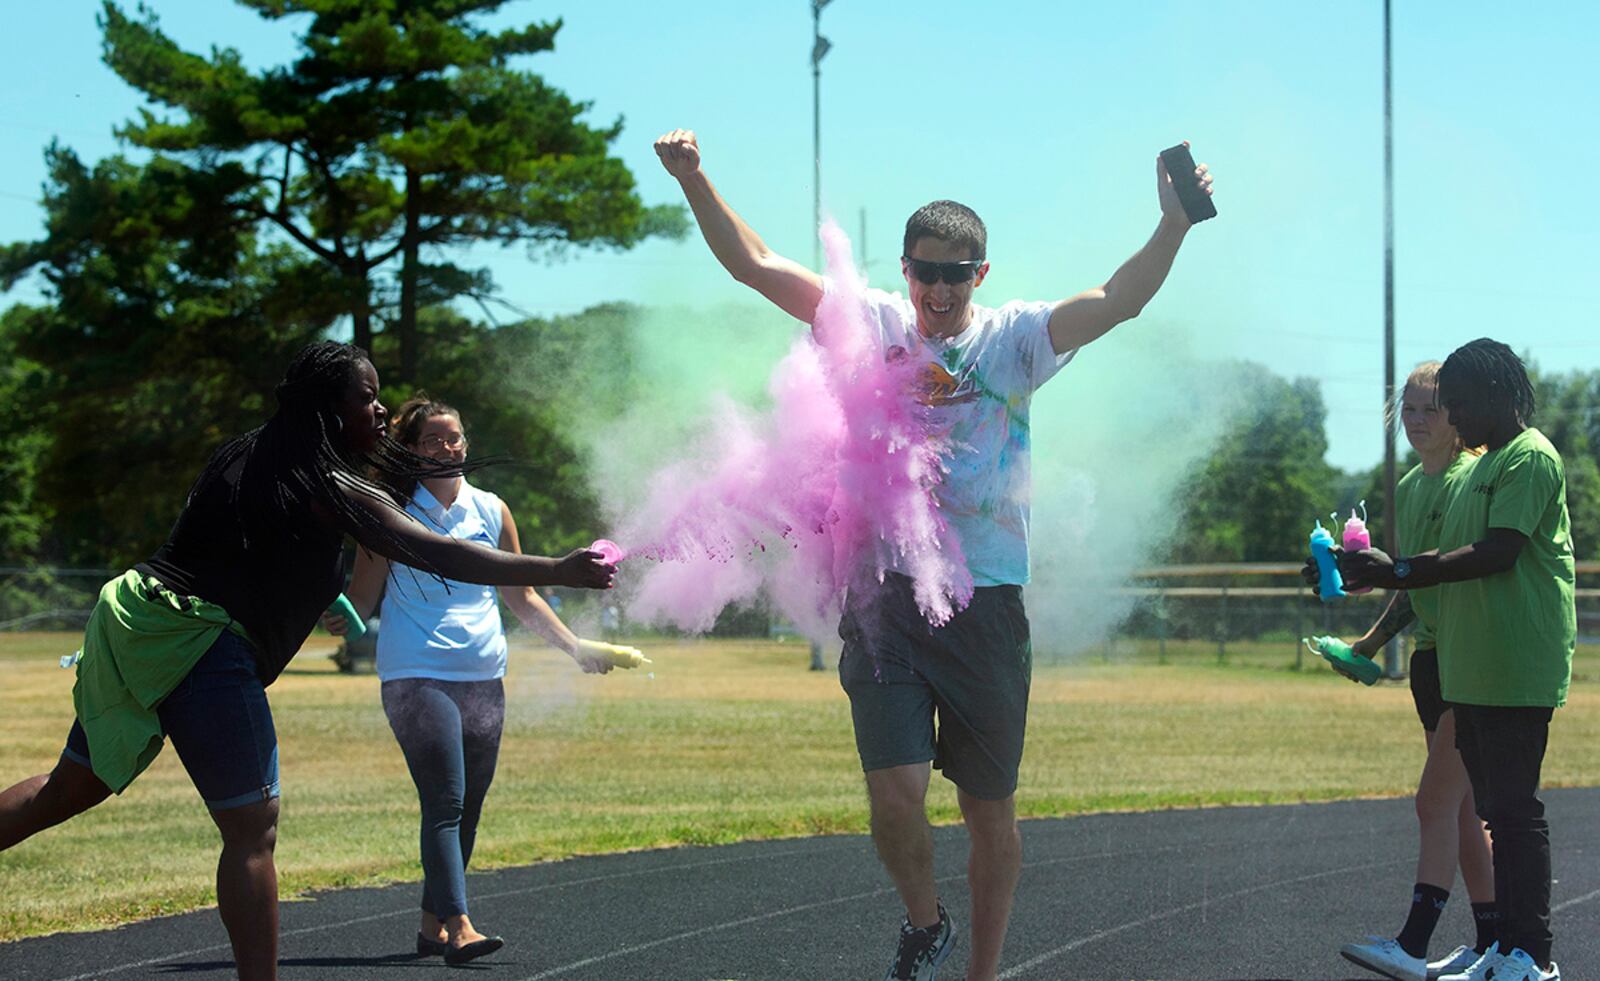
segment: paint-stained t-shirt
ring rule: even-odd
[[[1077,349],[1058,355],[1053,350],[1047,327],[1053,303],[1017,301],[993,309],[973,304],[971,325],[955,338],[926,338],[918,331],[916,309],[906,296],[868,288],[865,302],[886,359],[914,358],[923,363],[916,398],[928,408],[935,430],[948,437],[947,473],[935,492],[942,512],[957,538],[976,586],[1025,584],[1029,581],[1030,449],[1029,411],[1033,392],[1069,362]]]

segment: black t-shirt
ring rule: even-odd
[[[320,614],[332,604],[343,585],[343,534],[312,515],[308,501],[291,499],[287,517],[271,510],[256,533],[248,536],[231,498],[247,468],[255,479],[271,479],[250,464],[251,452],[245,452],[214,477],[194,487],[167,541],[137,570],[155,576],[176,593],[196,596],[219,605],[244,627],[255,646],[258,678],[267,686],[275,680],[312,631]]]

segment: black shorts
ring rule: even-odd
[[[916,606],[910,579],[890,572],[883,585],[867,594],[853,590],[839,629],[844,646],[839,665],[841,683],[850,699],[858,752],[865,771],[929,761],[962,790],[982,800],[1003,800],[1015,792],[1022,753],[1031,675],[1031,645],[1020,585],[978,587],[970,604],[942,627],[931,627]]]
[[[1437,730],[1441,716],[1451,706],[1442,699],[1437,652],[1434,648],[1419,648],[1413,654],[1410,662],[1409,681],[1415,706],[1424,729],[1431,733]]]

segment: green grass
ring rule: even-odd
[[[808,672],[803,644],[747,641],[654,643],[654,678],[642,671],[585,677],[548,649],[514,646],[508,689],[508,719],[497,778],[486,808],[473,867],[486,868],[628,849],[865,830],[865,805],[846,701],[832,672]],[[1214,643],[1169,644],[1167,665],[1156,664],[1153,649],[1127,641],[1064,664],[1042,657],[1036,669],[1018,808],[1025,816],[1407,794],[1421,766],[1423,742],[1403,684],[1360,689],[1314,664],[1297,673],[1288,644],[1230,644],[1228,663],[1218,667]],[[283,897],[317,889],[418,879],[415,794],[379,704],[377,679],[333,673],[326,638],[314,641],[270,692],[280,737],[284,795],[278,851]],[[215,830],[170,749],[120,798],[0,854],[0,940],[117,923],[214,903]],[[77,644],[68,634],[0,634],[0,785],[51,767],[71,721],[71,673],[55,668],[57,657]],[[1547,785],[1576,785],[1600,774],[1600,683],[1575,683],[1569,706],[1557,715],[1545,769]],[[929,801],[934,821],[958,820],[953,790],[937,779]]]

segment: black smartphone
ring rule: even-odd
[[[1192,225],[1216,216],[1217,212],[1210,196],[1201,190],[1195,172],[1196,166],[1188,146],[1181,143],[1160,152],[1160,156],[1179,199]]]

